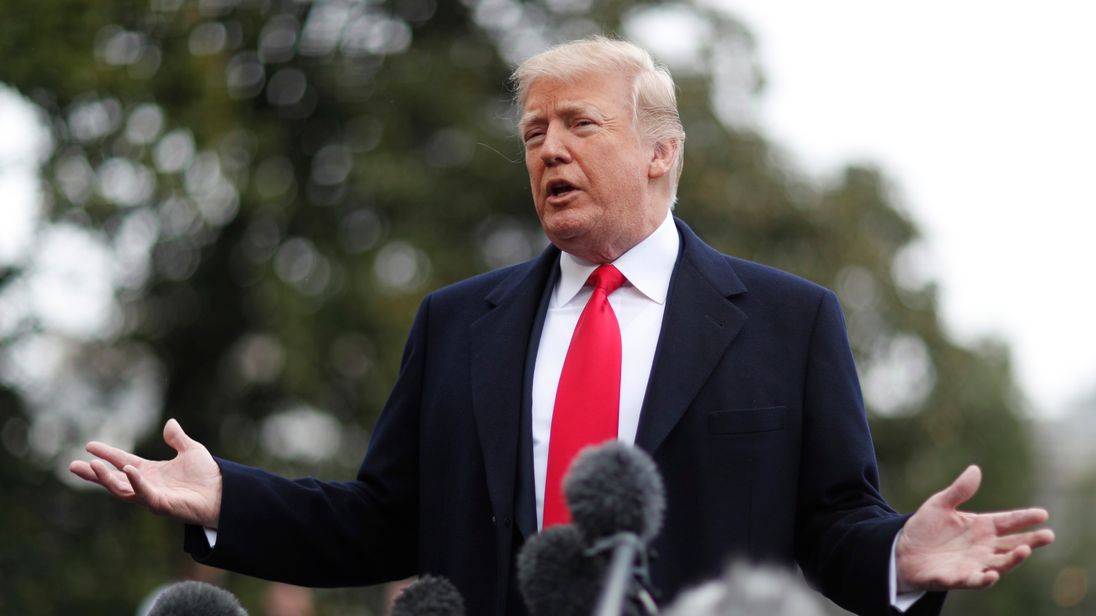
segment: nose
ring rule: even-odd
[[[540,149],[540,156],[545,165],[550,166],[561,164],[565,164],[571,161],[571,156],[567,142],[566,135],[566,131],[559,127],[553,123],[547,127]]]

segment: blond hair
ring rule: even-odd
[[[676,189],[683,167],[685,134],[677,107],[675,85],[667,69],[655,62],[647,51],[631,43],[602,36],[595,36],[557,45],[526,60],[515,69],[510,80],[515,86],[515,97],[519,108],[524,107],[525,98],[533,82],[541,78],[570,82],[582,76],[593,74],[621,74],[632,78],[632,100],[633,116],[637,133],[647,142],[663,148],[672,143],[675,148],[673,164],[669,177],[672,200],[676,200]]]

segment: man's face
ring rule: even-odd
[[[569,83],[543,78],[534,81],[527,91],[520,128],[535,207],[547,237],[560,249],[590,261],[600,263],[614,260],[652,232],[664,220],[669,204],[668,197],[660,194],[652,183],[666,174],[668,167],[656,156],[654,144],[644,144],[634,126],[631,82],[619,74],[591,74],[581,76]]]

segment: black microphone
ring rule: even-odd
[[[563,489],[573,521],[587,546],[587,553],[612,552],[612,559],[605,580],[605,586],[595,612],[600,616],[621,616],[626,600],[634,600],[645,613],[654,614],[657,608],[645,588],[649,583],[646,546],[660,532],[665,508],[665,490],[655,463],[645,452],[633,446],[614,441],[583,450],[576,458],[564,479]]]
[[[425,575],[405,588],[394,601],[390,616],[465,616],[464,600],[453,584],[445,577]]]
[[[605,555],[588,556],[582,535],[574,525],[566,524],[551,527],[529,538],[520,550],[517,560],[517,579],[519,589],[531,616],[589,616],[591,608],[597,601],[607,564]]]
[[[223,589],[208,583],[196,581],[185,581],[170,585],[160,592],[148,612],[146,616],[247,616],[247,613],[233,594]]]

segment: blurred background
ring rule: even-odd
[[[1093,196],[1093,47],[1083,17],[1056,1],[1023,10],[979,2],[882,9],[854,0],[818,4],[737,0],[654,3],[625,0],[0,0],[0,570],[0,614],[129,614],[159,585],[181,578],[212,579],[238,594],[252,613],[368,614],[382,614],[385,589],[303,591],[193,567],[182,552],[179,526],[80,486],[64,469],[92,438],[158,458],[170,456],[159,429],[172,416],[216,454],[291,475],[351,478],[394,377],[408,326],[424,293],[472,274],[532,257],[546,244],[532,210],[506,77],[514,64],[554,42],[607,31],[648,46],[675,74],[688,140],[678,214],[715,247],[805,276],[836,290],[842,298],[869,408],[887,498],[908,511],[974,461],[985,469],[984,487],[970,507],[989,510],[1038,502],[1051,510],[1059,541],[987,592],[952,593],[946,614],[1092,614],[1091,505],[1096,498],[1096,463],[1089,444],[1096,435],[1096,331],[1092,322]]]

